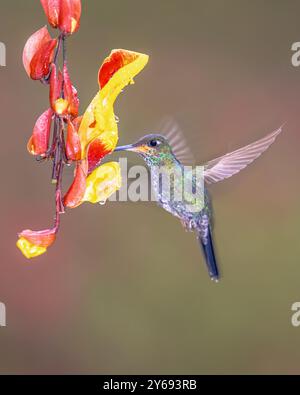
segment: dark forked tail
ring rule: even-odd
[[[209,223],[207,218],[203,218],[200,228],[197,231],[197,235],[198,239],[203,251],[204,256],[209,273],[210,276],[213,281],[218,282],[220,278],[220,275],[216,259],[213,243],[212,235]]]

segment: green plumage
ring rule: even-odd
[[[194,231],[202,247],[210,275],[212,279],[217,281],[219,278],[219,272],[217,266],[213,249],[211,233],[211,206],[208,192],[204,186],[203,175],[200,181],[196,176],[195,170],[191,167],[185,167],[175,156],[167,140],[162,135],[148,135],[131,146],[117,148],[117,151],[126,150],[137,152],[145,161],[151,171],[152,188],[155,194],[158,205],[179,219],[187,231]],[[163,182],[169,179],[169,183]]]
[[[207,163],[202,169],[202,173],[199,178],[198,168],[187,168],[178,160],[179,156],[175,155],[167,139],[161,135],[154,134],[145,136],[135,144],[117,148],[116,152],[125,150],[136,152],[144,159],[151,171],[153,189],[156,195],[157,203],[168,212],[180,219],[186,229],[195,232],[202,248],[211,279],[216,281],[220,278],[213,246],[212,231],[212,213],[210,200],[205,184],[213,184],[229,178],[238,173],[262,155],[274,142],[282,130],[282,127],[257,141]],[[168,179],[170,185],[166,185],[160,180],[164,177]],[[182,149],[183,142],[179,137]]]

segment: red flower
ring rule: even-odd
[[[67,114],[68,104],[67,100],[66,100],[61,97],[63,81],[62,75],[61,71],[57,72],[57,68],[55,64],[52,64],[51,68],[50,83],[50,101],[51,107],[56,114],[60,115]]]
[[[114,111],[114,104],[117,97],[124,87],[131,83],[134,77],[144,68],[148,61],[148,56],[146,55],[124,50],[114,50],[111,54],[105,61],[99,72],[99,81],[102,88],[97,94],[87,109],[80,124],[78,133],[81,141],[81,146],[82,162],[77,164],[74,180],[64,199],[64,207],[73,208],[77,207],[84,202],[89,202],[94,203],[107,200],[120,186],[120,170],[119,165],[113,162],[99,167],[101,160],[115,149],[118,141],[118,129]]]
[[[38,119],[35,125],[32,136],[29,141],[28,146],[28,151],[33,155],[38,155],[42,156],[45,155],[48,149],[51,127],[53,112],[51,109],[46,110]]]
[[[50,68],[50,64],[52,63],[54,56],[55,48],[57,44],[57,39],[52,39],[47,29],[47,27],[43,27],[31,36],[26,43],[24,48],[23,55],[23,63],[26,71],[29,77],[35,80],[39,80],[45,77],[49,74]]]
[[[86,191],[86,185],[88,166],[87,161],[78,162],[75,172],[74,180],[64,199],[64,203],[65,207],[71,208],[75,208],[81,205],[83,199]]]
[[[41,0],[41,3],[43,7],[49,22],[52,27],[57,28],[59,23],[59,13],[61,0]]]
[[[55,240],[56,233],[56,229],[54,227],[53,229],[49,229],[44,231],[36,231],[26,230],[19,234],[19,237],[27,238],[25,239],[32,244],[36,245],[37,246],[48,248]]]
[[[17,247],[18,247],[25,257],[29,259],[37,257],[45,253],[50,246],[55,242],[56,238],[57,228],[51,228],[53,229],[48,229],[44,231],[36,231],[26,230],[19,234],[19,238],[17,243]]]
[[[65,34],[72,34],[76,32],[80,26],[81,10],[81,0],[40,0],[43,7],[49,22],[53,28],[58,28]]]
[[[66,146],[66,152],[68,160],[75,161],[79,161],[81,158],[81,144],[79,136],[77,131],[73,123],[69,120],[68,123],[67,135]]]
[[[77,91],[73,85],[72,85],[68,70],[66,65],[64,65],[63,74],[59,71],[58,72],[55,64],[52,64],[51,70],[50,83],[50,100],[51,106],[54,112],[59,115],[64,115],[68,114],[75,118],[78,116],[79,106],[79,101]],[[64,94],[62,99],[62,89]]]
[[[76,117],[78,116],[79,107],[79,103],[78,94],[76,89],[72,84],[68,70],[66,63],[65,62],[63,70],[64,86],[64,98],[67,100],[68,104],[68,112],[71,116]]]

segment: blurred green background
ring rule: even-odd
[[[185,232],[178,221],[151,203],[108,203],[105,207],[85,205],[65,215],[57,242],[47,255],[33,261],[26,261],[15,247],[16,233],[26,228],[43,229],[51,225],[54,207],[49,164],[38,164],[27,154],[26,145],[36,118],[47,106],[47,88],[28,79],[22,65],[22,49],[28,37],[47,22],[38,0],[1,1],[0,38],[7,46],[7,68],[0,68],[1,144],[1,250],[0,301],[6,302],[8,327],[0,329],[0,373],[180,374],[279,373],[300,373],[300,329],[291,325],[291,304],[300,300],[299,175],[300,69],[291,65],[291,44],[300,40],[300,0],[290,0],[158,0],[83,1],[82,29],[67,42],[71,75],[79,90],[82,112],[97,91],[97,72],[102,61],[113,48],[125,48],[150,54],[150,64],[118,100],[116,112],[120,118],[120,143],[128,143],[157,126],[166,115],[171,115],[179,122],[200,163],[260,138],[286,122],[284,133],[264,156],[242,174],[211,188],[215,210],[215,239],[224,280],[218,286],[209,280],[195,237]],[[130,163],[141,163],[138,158],[130,156]]]

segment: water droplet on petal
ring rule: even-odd
[[[100,205],[102,206],[106,204],[106,200],[102,201],[100,201],[99,204]]]

